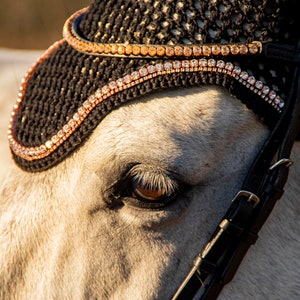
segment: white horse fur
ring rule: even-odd
[[[100,123],[87,142],[77,152],[54,168],[40,173],[26,173],[15,166],[10,159],[11,170],[4,181],[0,193],[0,299],[169,299],[188,272],[195,256],[202,250],[242,183],[252,162],[268,134],[268,129],[239,101],[222,88],[214,86],[203,86],[194,88],[173,90],[153,94],[123,106],[112,112]],[[249,251],[232,282],[223,289],[219,299],[296,299],[300,299],[299,212],[300,144],[296,143],[292,157],[294,161],[283,198],[279,201],[260,233],[258,241]],[[139,163],[139,172],[171,172],[191,187],[171,204],[160,210],[138,209],[127,204],[109,210],[106,201],[112,186],[121,179],[131,163]],[[6,90],[17,94],[14,81],[5,85]],[[1,97],[1,106],[7,100]]]

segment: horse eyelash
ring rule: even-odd
[[[170,196],[177,192],[179,189],[178,182],[167,175],[161,172],[156,173],[150,172],[144,172],[142,173],[138,173],[131,175],[131,183],[137,186],[141,186],[144,188],[151,190],[164,190],[165,192],[165,196]]]
[[[139,186],[146,189],[153,190],[165,190],[165,196],[169,197],[179,192],[181,188],[181,182],[177,178],[176,173],[165,170],[155,166],[138,164],[131,168],[127,174],[128,181],[128,185],[135,186]]]

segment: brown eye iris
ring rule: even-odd
[[[131,170],[127,173],[126,184],[126,189],[123,193],[123,202],[130,206],[152,209],[160,208],[165,206],[175,199],[179,192],[179,182],[175,178],[172,173],[166,171],[154,166],[144,165],[139,164],[130,169]]]
[[[166,190],[162,188],[163,189],[153,189],[140,186],[136,186],[134,190],[132,192],[132,197],[137,198],[142,198],[148,200],[158,200],[166,196]]]

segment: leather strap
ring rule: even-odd
[[[290,63],[294,65],[299,65],[300,63],[300,51],[296,48],[294,46],[273,42],[262,43],[263,47],[262,48],[262,53],[266,58],[273,59],[284,62]]]
[[[248,249],[256,241],[259,231],[271,212],[277,200],[282,196],[284,186],[288,177],[289,157],[300,126],[300,76],[299,51],[291,47],[270,44],[264,51],[268,57],[279,59],[285,62],[290,62],[296,59],[296,66],[287,106],[277,125],[273,130],[253,164],[243,184],[243,190],[239,192],[205,248],[195,259],[194,265],[172,299],[193,299],[196,294],[199,299],[216,299],[225,284],[229,282],[233,277]],[[277,153],[277,162],[273,162]]]

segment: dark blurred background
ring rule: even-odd
[[[0,48],[37,49],[44,49],[54,42],[62,37],[62,28],[65,21],[73,12],[90,4],[91,0],[0,0]]]

